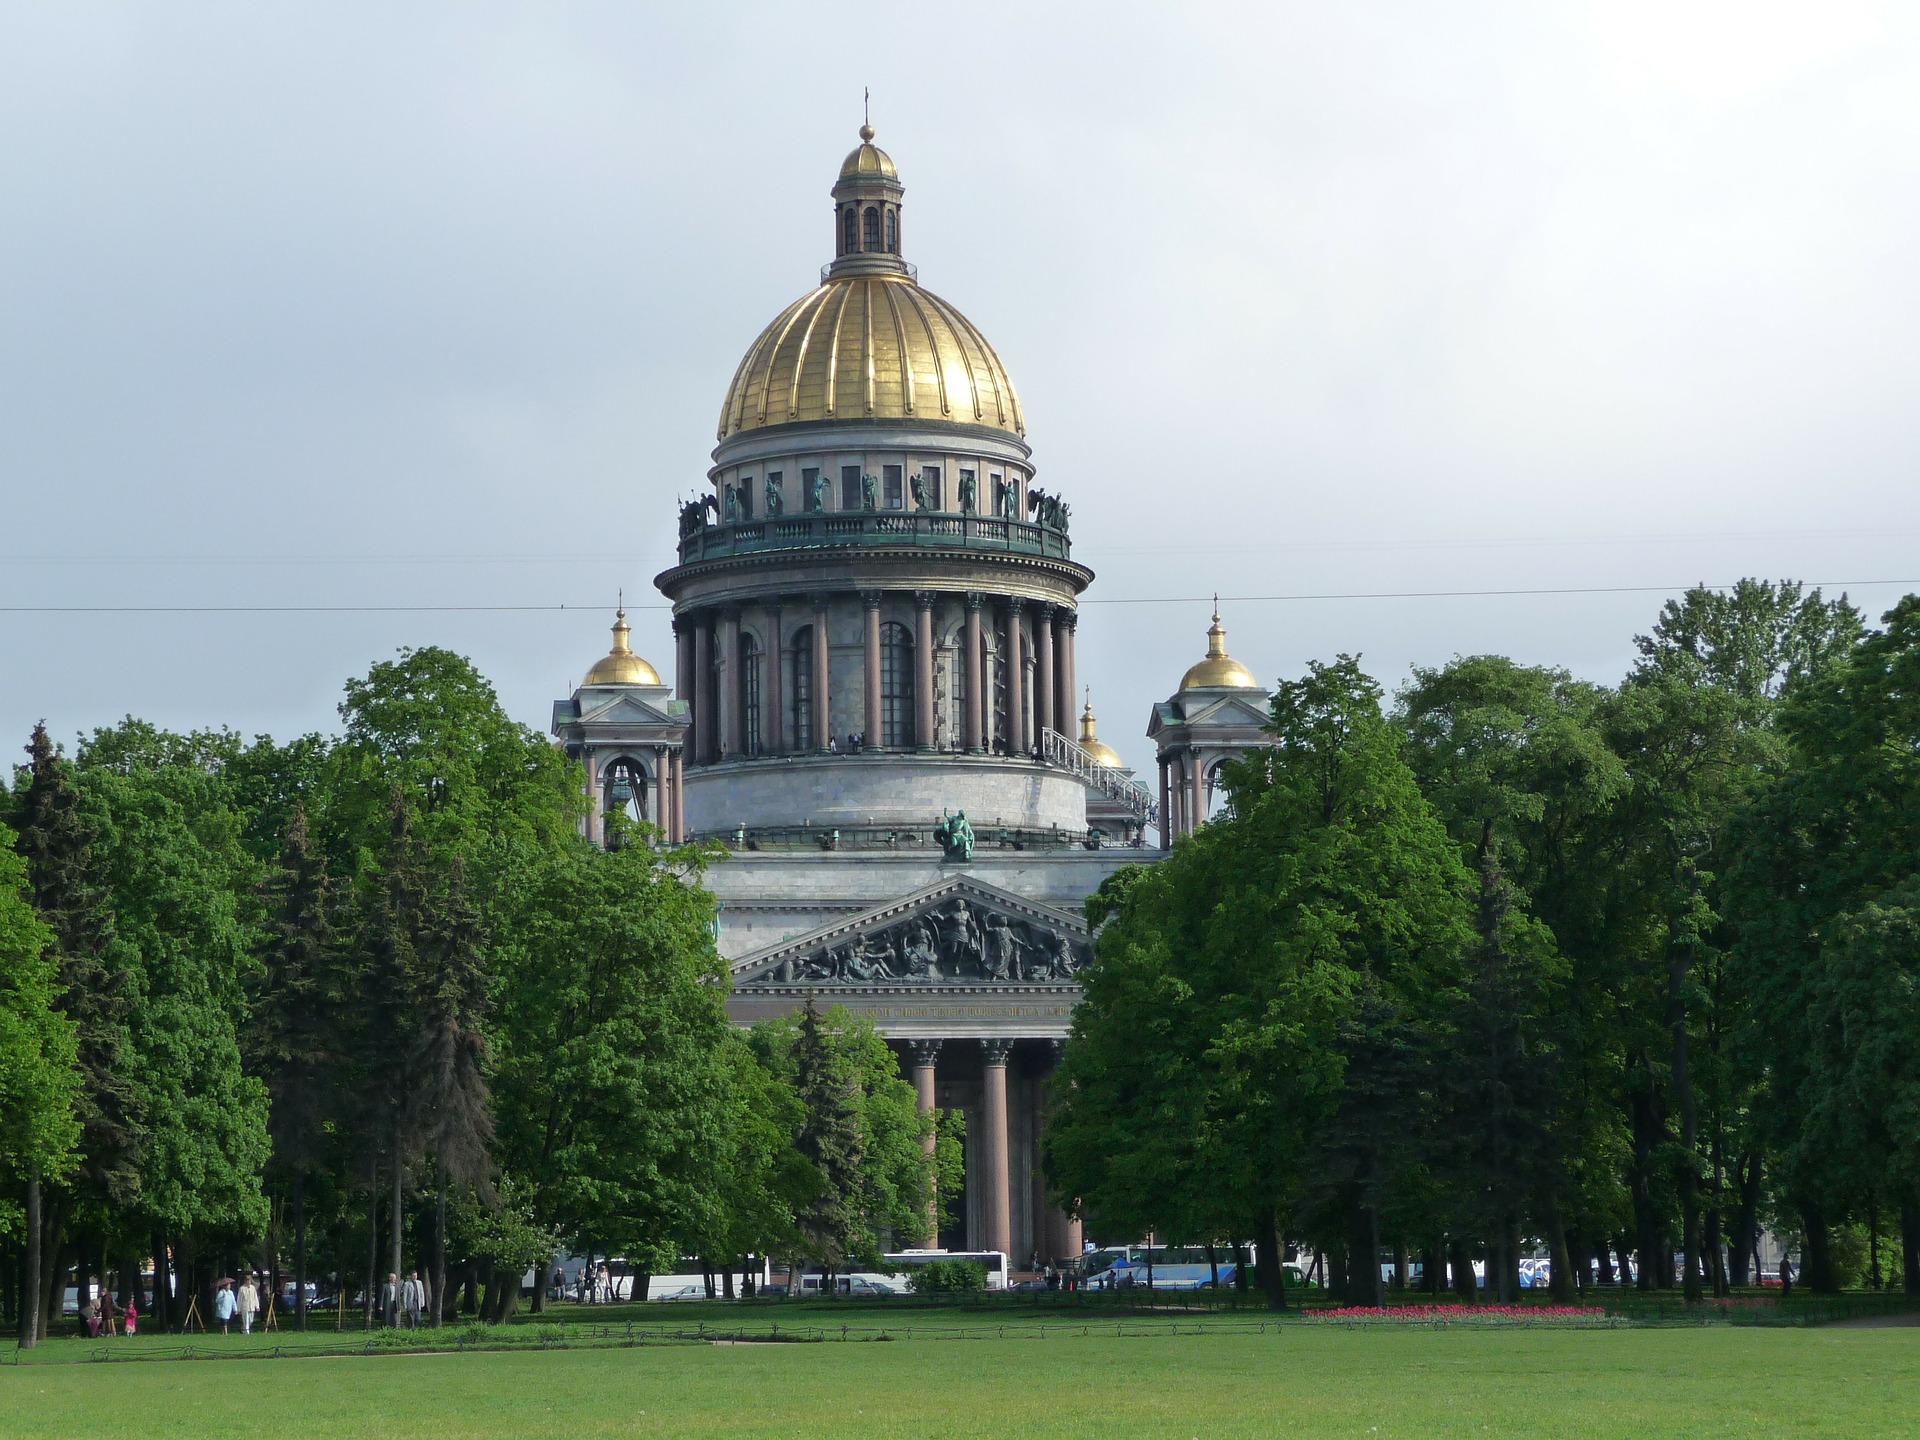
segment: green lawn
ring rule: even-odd
[[[629,1348],[291,1359],[255,1363],[38,1364],[0,1368],[0,1436],[425,1435],[436,1437],[609,1435],[965,1437],[1378,1437],[1614,1437],[1907,1436],[1920,1434],[1920,1333],[1910,1329],[1351,1330],[1297,1326],[1259,1331],[1167,1325],[1079,1326],[987,1323],[984,1319],[914,1336],[885,1342],[738,1345],[666,1344]],[[195,1342],[201,1355],[250,1343],[216,1337]],[[93,1352],[80,1341],[51,1341],[39,1354],[69,1346],[68,1356]]]

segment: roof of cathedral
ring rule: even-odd
[[[630,647],[630,628],[622,608],[617,611],[615,624],[612,628],[613,644],[610,653],[594,664],[586,675],[583,685],[644,685],[657,686],[662,683],[658,672],[643,658],[635,654]]]
[[[1216,606],[1208,633],[1209,643],[1207,656],[1187,670],[1178,688],[1182,691],[1207,688],[1259,688],[1259,682],[1247,667],[1228,656],[1225,646],[1225,632]]]
[[[1114,750],[1096,737],[1096,723],[1089,697],[1086,702],[1080,718],[1079,746],[1098,764],[1118,769],[1126,769],[1124,762]]]

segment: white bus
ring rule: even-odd
[[[952,1251],[937,1249],[910,1249],[883,1255],[882,1270],[888,1273],[890,1281],[903,1291],[907,1289],[913,1272],[933,1262],[955,1260],[976,1263],[985,1269],[988,1290],[1005,1290],[1008,1286],[1007,1256],[1004,1252],[988,1251]]]

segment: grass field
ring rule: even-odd
[[[1362,1329],[1252,1326],[1152,1317],[1074,1324],[986,1312],[872,1328],[870,1313],[850,1319],[847,1343],[718,1344],[664,1341],[628,1347],[290,1358],[252,1363],[53,1363],[98,1353],[83,1341],[48,1341],[30,1365],[0,1368],[0,1436],[351,1436],[419,1433],[439,1437],[655,1435],[663,1436],[948,1437],[1391,1437],[1841,1437],[1920,1436],[1920,1332],[1913,1329]],[[293,1350],[299,1339],[194,1337],[197,1356]],[[178,1336],[120,1342],[120,1356],[180,1348]],[[813,1315],[815,1333],[827,1329],[824,1307]],[[903,1339],[857,1339],[884,1329]]]

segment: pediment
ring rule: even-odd
[[[1030,900],[963,874],[744,956],[731,966],[735,991],[836,988],[999,986],[1069,983],[1091,956],[1091,937],[1083,921],[1073,912]]]
[[[601,702],[583,701],[577,723],[597,725],[684,725],[684,718],[670,713],[665,702],[657,706],[631,693],[618,693]]]
[[[1257,702],[1235,695],[1227,695],[1200,701],[1190,702],[1185,708],[1184,722],[1189,725],[1224,726],[1250,726],[1263,729],[1271,723],[1271,708],[1264,698]]]

